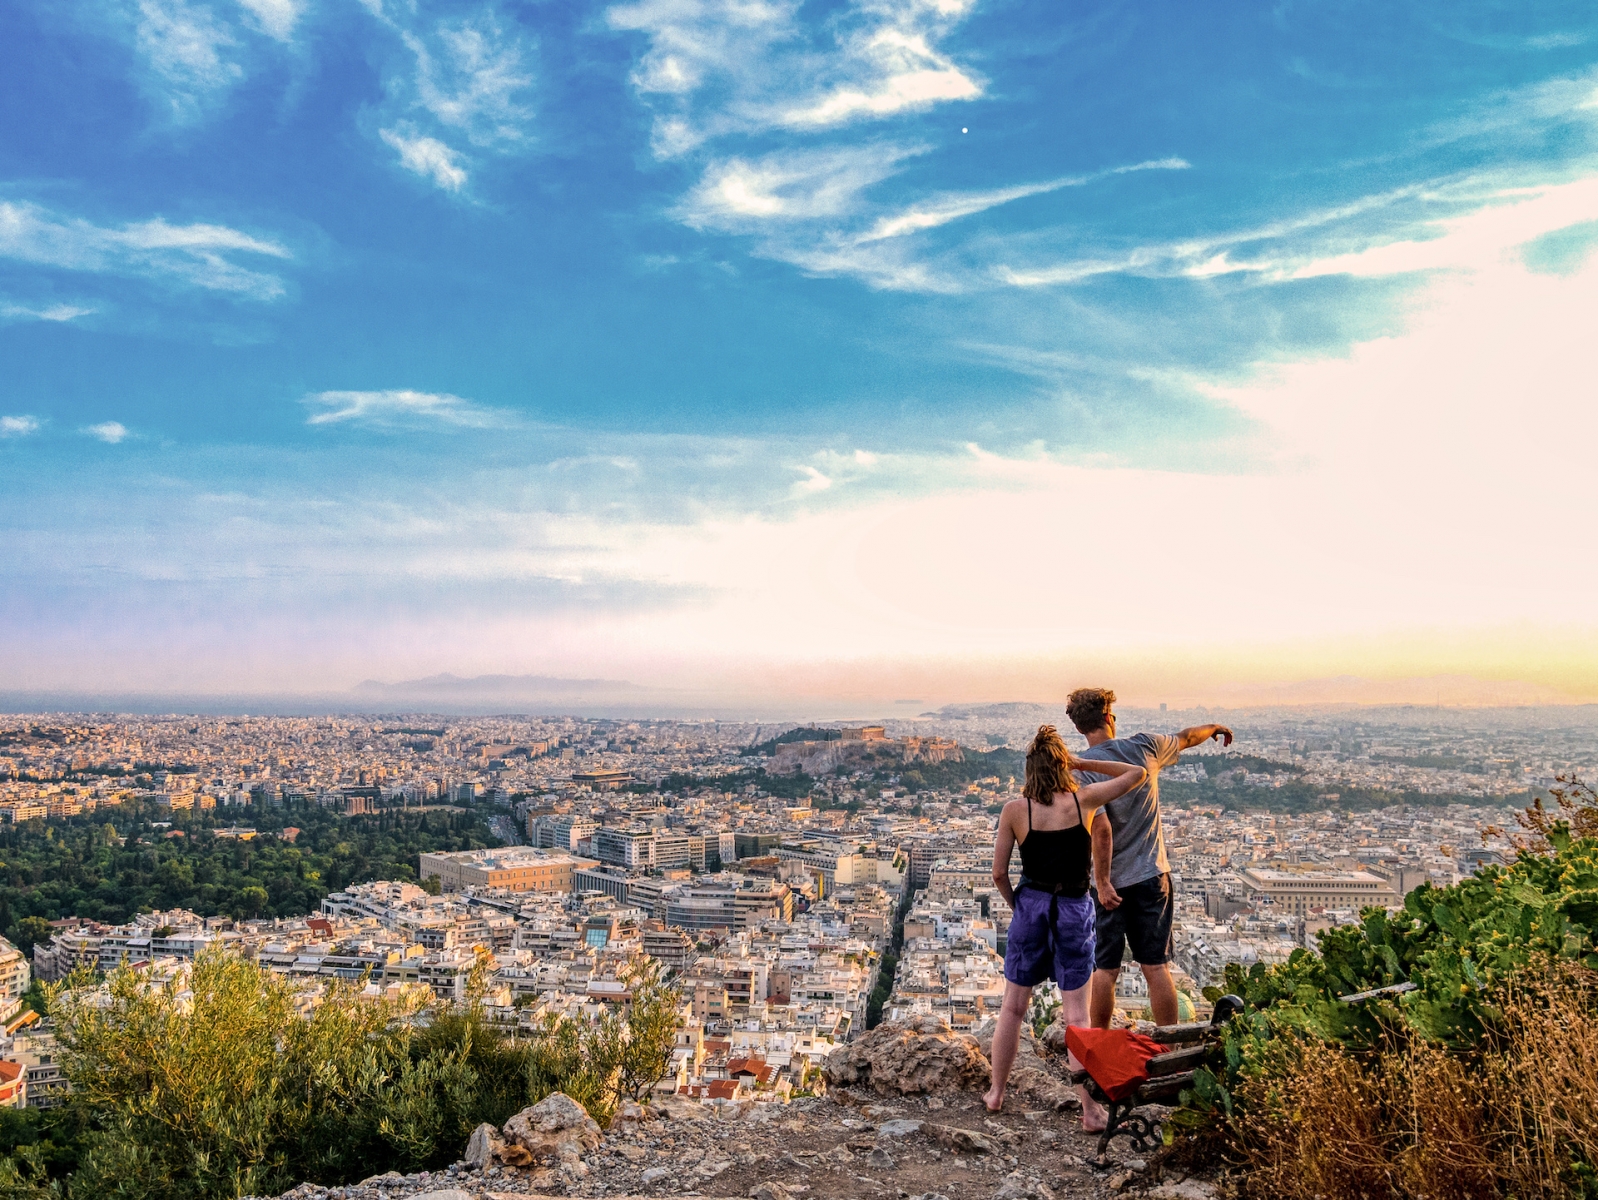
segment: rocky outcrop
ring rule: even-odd
[[[910,1021],[889,1023],[876,1027],[828,1058],[825,1068],[827,1083],[838,1086],[869,1086],[878,1092],[904,1095],[981,1090],[989,1084],[990,1065],[974,1038],[954,1032],[946,1022],[934,1017],[923,1017]]]
[[[624,1105],[603,1133],[574,1100],[554,1095],[509,1119],[502,1129],[482,1124],[466,1139],[464,1160],[437,1172],[374,1175],[361,1183],[335,1186],[302,1185],[281,1200],[684,1200],[691,1197],[763,1200],[983,1200],[1117,1200],[1145,1193],[1161,1200],[1207,1200],[1214,1192],[1194,1181],[1160,1180],[1120,1142],[1112,1147],[1108,1164],[1094,1163],[1095,1138],[1082,1133],[1074,1114],[1008,1104],[1002,1114],[987,1114],[975,1089],[986,1084],[986,1064],[976,1040],[952,1033],[941,1022],[862,1037],[878,1044],[857,1066],[867,1086],[835,1085],[826,1097],[798,1097],[791,1103],[704,1105],[678,1098]],[[964,1079],[967,1085],[930,1094],[900,1093],[898,1082]],[[1058,1059],[1041,1051],[1036,1070],[1058,1070]],[[896,1081],[885,1093],[875,1090],[876,1081]]]

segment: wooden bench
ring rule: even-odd
[[[1147,1060],[1149,1078],[1128,1097],[1112,1102],[1084,1069],[1070,1073],[1071,1083],[1085,1085],[1089,1095],[1107,1108],[1107,1123],[1097,1145],[1098,1160],[1103,1163],[1113,1137],[1125,1135],[1135,1151],[1150,1152],[1164,1143],[1160,1118],[1135,1111],[1144,1105],[1173,1103],[1183,1089],[1192,1085],[1196,1069],[1205,1062],[1226,1023],[1244,1007],[1242,999],[1230,993],[1217,1000],[1210,1021],[1157,1027],[1146,1036],[1175,1048]]]

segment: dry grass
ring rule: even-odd
[[[1477,1200],[1493,1197],[1540,1200],[1587,1195],[1582,1174],[1598,1155],[1598,973],[1562,963],[1529,977],[1503,997],[1504,1024],[1495,1041],[1476,1056],[1461,1057],[1400,1031],[1375,1054],[1357,1057],[1317,1042],[1287,1049],[1277,1071],[1241,1086],[1239,1096],[1249,1116],[1233,1128],[1234,1149],[1247,1161],[1246,1190],[1251,1196],[1309,1200]]]

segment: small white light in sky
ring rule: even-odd
[[[964,127],[963,126],[961,131],[963,135],[964,134],[968,133],[968,128]]]

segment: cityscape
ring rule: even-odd
[[[67,841],[107,829],[123,848],[303,847],[316,821],[336,839],[381,822],[448,820],[480,830],[480,849],[427,849],[368,878],[328,879],[272,916],[229,909],[226,899],[194,909],[38,913],[15,870],[6,893],[10,920],[31,919],[28,954],[8,942],[0,955],[0,1002],[9,1038],[3,1047],[12,1105],[59,1105],[65,1086],[47,1028],[24,1003],[31,985],[133,965],[153,979],[179,979],[206,947],[225,948],[312,989],[337,978],[389,999],[417,990],[442,1003],[478,1005],[499,1028],[530,1034],[551,1018],[591,1019],[628,1001],[630,972],[641,957],[655,961],[681,991],[680,1030],[663,1090],[712,1105],[783,1099],[815,1089],[827,1058],[879,1022],[939,1017],[955,1030],[977,1030],[999,1010],[1010,911],[990,877],[996,812],[1019,793],[1020,751],[1040,722],[1065,720],[1048,705],[956,706],[910,719],[808,725],[513,717],[9,717],[0,727],[0,830]],[[1194,1015],[1228,964],[1277,964],[1372,904],[1396,909],[1417,885],[1447,886],[1515,857],[1516,813],[1566,780],[1598,773],[1593,709],[1487,710],[1396,708],[1226,712],[1237,742],[1191,751],[1161,777],[1164,828],[1177,895],[1175,978]],[[1219,714],[1127,708],[1122,733],[1169,731]],[[1127,1021],[1148,1017],[1141,973],[1122,971],[1115,1002]]]

